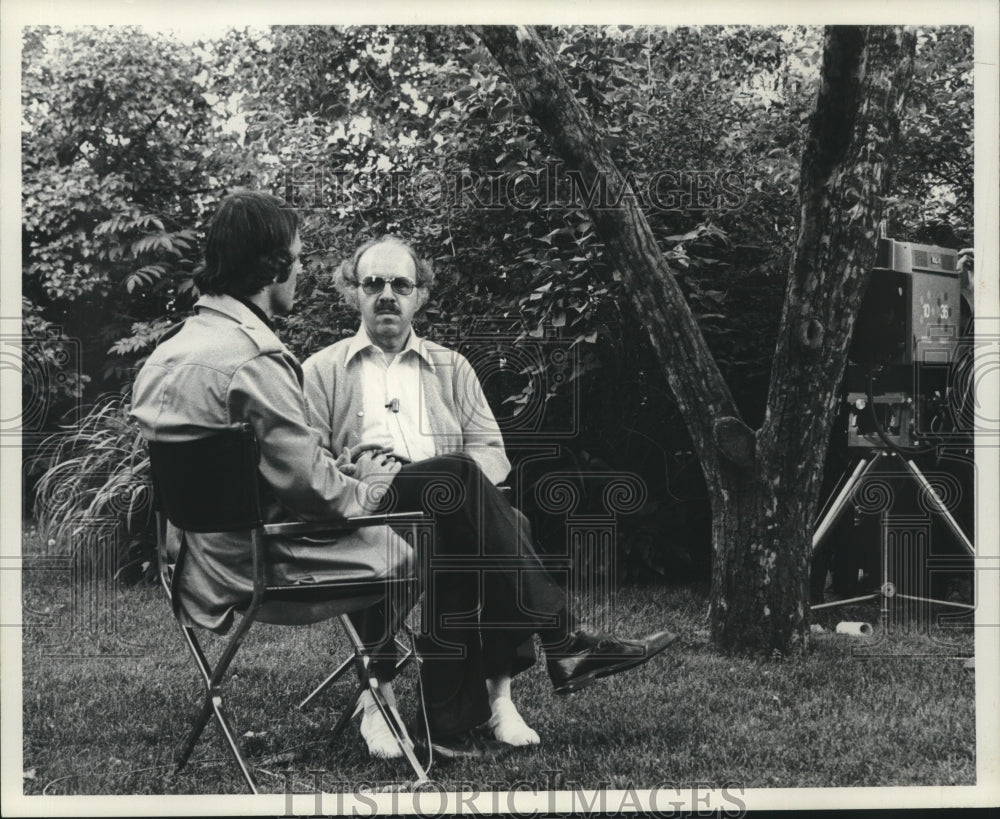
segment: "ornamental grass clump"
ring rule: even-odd
[[[116,395],[102,400],[85,412],[78,423],[46,440],[36,458],[42,461],[46,468],[36,487],[34,513],[43,542],[47,542],[52,556],[69,556],[77,569],[107,575],[131,582],[155,577],[155,541],[151,483],[148,451],[137,424],[129,418],[130,401],[128,395]]]

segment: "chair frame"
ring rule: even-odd
[[[229,716],[223,696],[223,685],[229,668],[264,603],[279,596],[293,606],[295,596],[307,593],[330,601],[357,596],[385,595],[391,586],[413,583],[412,578],[358,582],[322,583],[303,585],[266,585],[265,548],[268,538],[340,533],[378,525],[415,525],[424,516],[407,513],[384,514],[316,522],[263,524],[259,503],[257,470],[243,479],[251,481],[255,520],[249,528],[252,559],[253,590],[248,603],[213,668],[199,642],[195,628],[178,621],[186,643],[199,669],[205,689],[202,705],[181,749],[176,753],[175,775],[183,769],[210,719],[214,716],[229,749],[252,793],[258,794],[260,790]],[[353,667],[358,677],[358,686],[331,733],[331,745],[335,743],[347,725],[362,694],[369,690],[381,716],[415,774],[417,784],[428,781],[427,770],[419,761],[398,710],[386,700],[369,673],[371,658],[347,613],[336,615],[351,646],[352,654],[298,705],[302,710]],[[157,540],[160,580],[176,617],[172,590],[173,572],[166,550],[166,522],[171,517],[156,475],[156,454],[159,447],[172,445],[149,442],[150,456],[157,509]],[[256,440],[251,425],[244,424],[216,434],[237,436],[243,446],[254,447],[256,462]],[[397,666],[419,659],[414,650],[410,631],[411,647],[395,638],[405,651]]]

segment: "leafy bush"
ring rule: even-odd
[[[579,366],[553,390],[546,416],[562,429],[571,412],[578,435],[564,443],[566,458],[639,473],[650,488],[649,503],[620,541],[628,571],[668,575],[682,568],[699,574],[710,549],[707,500],[691,447],[645,328],[586,213],[568,191],[565,171],[485,48],[464,27],[278,27],[229,33],[193,48],[148,29],[27,27],[22,37],[24,312],[42,331],[53,325],[79,345],[80,379],[44,406],[87,399],[127,382],[164,328],[184,315],[198,293],[193,283],[203,223],[227,190],[243,185],[279,194],[300,210],[305,251],[296,312],[281,322],[281,339],[301,358],[353,332],[359,319],[332,291],[329,273],[360,241],[388,231],[408,236],[438,270],[438,285],[417,332],[450,345],[478,321],[521,321],[527,337],[551,329],[574,346]],[[798,213],[796,200],[803,131],[814,101],[821,47],[818,28],[563,26],[543,29],[574,92],[601,129],[605,144],[624,172],[679,172],[677,206],[646,208],[656,242],[677,268],[677,277],[748,424],[760,424]],[[971,28],[923,29],[918,41],[916,88],[902,124],[903,147],[887,224],[891,236],[954,246],[971,244],[972,142]],[[74,469],[99,468],[127,501],[120,541],[125,549],[141,528],[130,528],[131,484],[96,453],[47,477],[50,485],[86,494],[70,477]],[[82,458],[88,435],[111,432],[112,411],[102,403],[45,463]],[[731,175],[735,201],[703,206],[688,183],[700,172]],[[525,385],[524,377],[485,384],[495,410]],[[533,203],[531,179],[551,170],[562,194]],[[117,445],[132,453],[135,433],[124,419]],[[86,508],[83,495],[72,512],[55,504],[62,521]]]
[[[137,425],[129,417],[130,402],[126,394],[106,398],[88,410],[75,427],[52,436],[45,442],[36,458],[49,466],[37,484],[34,511],[42,537],[48,540],[57,554],[70,556],[81,569],[111,574],[125,581],[155,578],[155,542],[153,537],[152,490],[149,474],[149,456]]]

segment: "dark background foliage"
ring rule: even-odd
[[[301,358],[356,330],[357,317],[333,291],[329,274],[357,244],[385,232],[404,234],[436,265],[438,284],[417,331],[463,349],[475,363],[516,458],[515,489],[528,512],[539,505],[527,487],[541,471],[581,472],[579,515],[601,501],[601,475],[633,471],[647,487],[645,504],[621,520],[621,574],[682,580],[707,577],[709,514],[701,473],[639,316],[634,314],[593,230],[581,197],[483,46],[464,28],[426,27],[286,27],[233,31],[222,39],[187,44],[145,29],[28,27],[23,39],[23,312],[26,335],[46,341],[38,347],[46,383],[25,380],[25,407],[41,406],[39,432],[80,421],[65,411],[122,391],[163,330],[186,315],[198,293],[193,283],[206,218],[226,192],[241,186],[273,191],[301,210],[306,254],[296,313],[282,321],[282,338]],[[568,80],[640,197],[663,253],[671,257],[691,307],[749,425],[760,423],[798,212],[796,194],[803,129],[814,102],[821,42],[815,29],[779,27],[566,27],[544,29]],[[967,28],[935,28],[919,33],[916,89],[906,115],[887,235],[957,248],[972,244],[972,34]],[[542,545],[558,549],[560,533],[541,516],[534,519]],[[52,462],[44,450],[28,469],[30,482]],[[79,344],[77,357],[59,354],[65,344]],[[832,442],[831,472],[844,453]],[[536,458],[540,445],[555,445],[545,461]]]

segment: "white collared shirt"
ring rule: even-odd
[[[361,357],[360,381],[362,385],[364,418],[361,435],[361,443],[373,443],[393,448],[395,452],[414,462],[436,456],[435,440],[432,434],[422,393],[421,378],[421,359],[433,370],[434,365],[423,349],[423,343],[412,330],[405,347],[388,362],[383,351],[372,343],[363,324],[349,346],[347,359],[348,363],[357,355]]]

